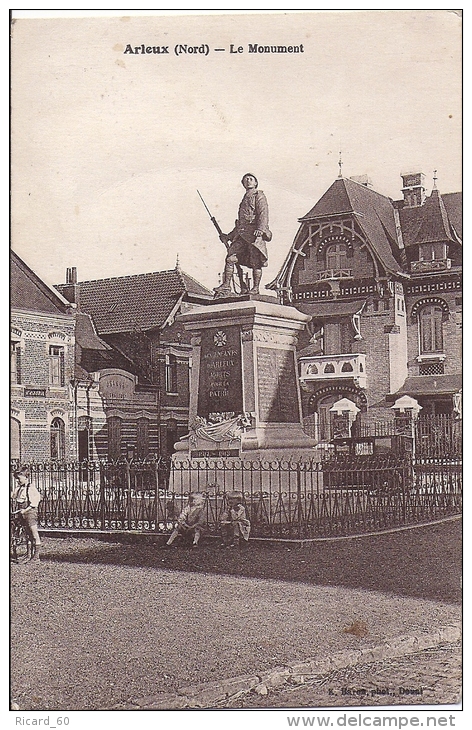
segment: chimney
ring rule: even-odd
[[[364,186],[370,189],[374,188],[373,187],[372,181],[370,177],[366,174],[362,174],[364,175],[352,176],[349,179]]]
[[[424,174],[420,172],[414,173],[401,173],[403,184],[402,192],[404,197],[405,207],[418,207],[424,204],[426,197],[424,183]]]
[[[79,290],[79,286],[77,282],[77,267],[66,268],[66,283],[63,288],[62,293],[63,295],[68,301],[77,305],[77,309],[79,310],[79,296],[80,292]]]
[[[77,284],[77,270],[76,266],[71,268],[67,268],[66,271],[66,284]]]

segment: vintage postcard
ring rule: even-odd
[[[209,723],[274,721],[289,726],[460,726],[462,705],[461,532],[462,496],[462,15],[460,10],[412,10],[248,11],[12,11],[11,23],[10,516],[11,635],[10,706],[16,725],[47,717],[49,727],[124,718],[133,723],[177,717]]]

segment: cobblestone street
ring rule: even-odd
[[[229,703],[227,707],[236,708],[321,707],[353,707],[397,705],[426,705],[453,704],[461,702],[461,644],[448,644],[399,658],[349,668],[332,672],[302,685],[271,691],[265,697],[252,694]]]

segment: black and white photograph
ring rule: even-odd
[[[10,618],[8,721],[11,726],[41,724],[53,728],[154,727],[161,722],[260,727],[462,727],[462,478],[463,474],[462,269],[462,9],[393,9],[389,10],[10,11]]]

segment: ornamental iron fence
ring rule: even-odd
[[[424,457],[456,458],[462,456],[462,421],[454,416],[449,414],[421,415],[416,419],[412,420],[410,415],[397,416],[385,421],[370,420],[361,413],[353,428],[353,436],[359,438],[367,438],[392,437],[402,435],[411,436],[415,445],[415,454],[417,458]]]
[[[39,510],[40,527],[50,530],[75,530],[125,531],[167,535],[174,527],[191,491],[204,492],[209,534],[217,534],[222,513],[226,509],[228,493],[234,490],[242,492],[247,514],[251,522],[251,535],[255,537],[302,539],[358,534],[431,521],[450,515],[460,514],[462,509],[462,461],[458,459],[424,458],[415,461],[407,454],[401,457],[393,453],[378,455],[358,456],[339,454],[308,462],[227,460],[206,458],[172,463],[167,460],[69,463],[30,463],[31,480],[43,495]]]

